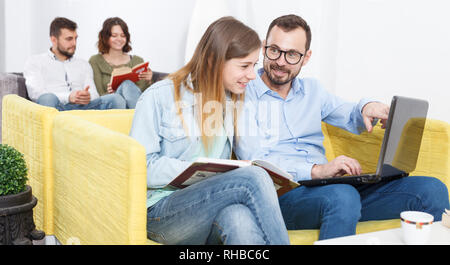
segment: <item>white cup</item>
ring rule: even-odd
[[[401,225],[403,233],[403,238],[404,242],[408,245],[422,245],[427,243],[429,239],[431,232],[431,224],[433,223],[434,217],[428,213],[416,211],[405,211],[400,213],[401,221]]]

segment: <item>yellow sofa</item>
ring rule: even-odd
[[[127,134],[129,129],[134,112],[133,110],[115,110],[99,111],[95,110],[83,111],[72,111],[60,112],[53,108],[45,107],[34,103],[24,98],[14,94],[4,95],[2,102],[2,143],[11,145],[23,153],[28,167],[28,184],[32,187],[34,196],[38,199],[38,203],[34,210],[34,219],[37,228],[44,231],[48,235],[54,235],[54,187],[52,133],[53,121],[56,115],[64,113],[66,114],[81,115],[87,120],[92,119],[98,124],[110,129]],[[121,123],[124,115],[129,117],[126,118],[130,123],[126,124]],[[111,119],[103,119],[104,116],[109,116]]]
[[[84,111],[58,112],[52,109],[43,107],[29,101],[22,101],[20,97],[11,95],[4,98],[3,105],[3,142],[19,148],[23,152],[28,163],[39,164],[29,171],[30,184],[33,188],[33,194],[38,189],[38,199],[41,203],[39,210],[35,212],[36,219],[45,220],[39,224],[46,228],[47,234],[54,234],[62,244],[76,243],[85,244],[150,244],[155,243],[146,239],[146,211],[145,207],[146,177],[145,149],[128,135],[134,110]],[[450,187],[450,158],[449,154],[450,136],[450,125],[444,122],[429,119],[426,125],[417,168],[412,175],[436,176]],[[378,125],[371,134],[354,135],[329,125],[323,124],[327,159],[342,155],[358,158],[364,169],[373,170],[378,153],[384,132]],[[357,227],[357,233],[371,232],[400,226],[399,219],[391,220],[360,222]],[[319,230],[297,230],[288,232],[292,244],[311,244],[318,239]]]

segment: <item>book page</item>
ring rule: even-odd
[[[269,162],[262,160],[254,160],[253,163],[254,164],[258,166],[260,166],[269,170],[273,171],[273,172],[286,178],[293,181],[293,176],[287,172],[277,167]]]
[[[274,182],[274,186],[276,191],[277,191],[283,187]]]
[[[127,67],[120,67],[118,68],[114,68],[111,74],[112,77],[118,75],[126,74],[131,72],[131,68]]]
[[[244,161],[221,159],[217,159],[211,158],[201,157],[197,159],[187,168],[167,185],[178,188],[183,188],[198,182],[216,174],[223,173],[234,169],[251,165],[250,161]]]
[[[200,157],[168,184],[166,185],[175,188],[184,188],[208,178],[217,174],[220,174],[232,170],[253,165],[258,166],[266,170],[271,177],[278,196],[281,196],[287,192],[299,186],[299,184],[293,181],[293,176],[266,161],[258,160],[254,161],[240,160],[218,159],[212,158]]]
[[[212,158],[200,157],[194,162],[207,163],[213,163],[227,165],[231,165],[240,167],[244,167],[249,166],[252,164],[251,161],[239,160],[218,159]]]

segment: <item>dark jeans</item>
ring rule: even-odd
[[[279,200],[282,213],[288,230],[309,229],[320,229],[320,240],[356,234],[356,226],[358,221],[397,219],[402,211],[423,211],[433,215],[435,221],[440,221],[445,208],[450,209],[447,187],[437,178],[411,176],[391,181],[355,187],[347,184],[337,184],[313,187],[299,187],[281,196]]]

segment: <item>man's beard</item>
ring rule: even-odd
[[[74,47],[74,52],[70,53],[70,52],[62,50],[58,45],[57,48],[58,52],[66,57],[67,57],[67,59],[73,58],[71,57],[73,56],[75,52],[75,48]]]
[[[273,85],[275,85],[279,86],[284,85],[292,81],[299,73],[301,69],[301,66],[300,68],[297,72],[293,74],[291,71],[281,66],[279,66],[275,63],[271,63],[270,61],[266,61],[263,65],[264,70],[268,78]],[[287,73],[287,75],[285,79],[277,77],[271,72],[273,70],[277,70],[282,71]]]

